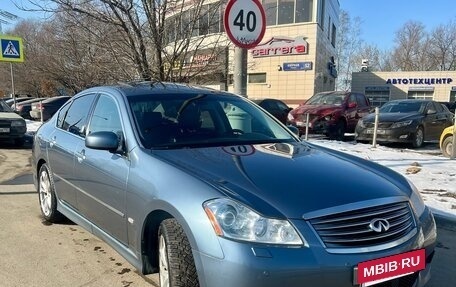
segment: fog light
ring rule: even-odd
[[[403,139],[409,138],[408,137],[408,135],[402,135],[398,138]]]

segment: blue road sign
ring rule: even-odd
[[[22,38],[2,35],[1,37],[0,35],[0,44],[1,50],[0,57],[0,61],[15,62],[23,62],[24,60],[22,40]]]

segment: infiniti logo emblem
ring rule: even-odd
[[[369,226],[369,228],[373,231],[380,233],[381,232],[385,232],[389,230],[390,226],[389,222],[385,219],[376,218],[372,220],[371,219]]]

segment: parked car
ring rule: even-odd
[[[450,127],[445,128],[441,134],[439,142],[442,153],[445,157],[450,157],[453,151],[453,140],[454,126],[450,126]]]
[[[16,99],[10,98],[6,99],[5,102],[8,106],[12,107],[14,104],[14,102],[19,103],[25,101],[27,101],[31,99],[34,99],[34,97],[28,96],[24,97],[16,97]]]
[[[53,116],[58,109],[66,102],[72,97],[66,96],[57,96],[59,97],[54,97],[46,99],[43,100],[43,101],[32,103],[30,114],[30,117],[35,120],[40,120],[42,116],[43,121],[46,121]]]
[[[13,140],[17,146],[21,146],[25,143],[24,137],[26,130],[26,124],[24,119],[15,113],[13,111],[3,100],[0,100],[0,140]]]
[[[34,98],[32,99],[17,103],[11,107],[15,112],[25,119],[32,119],[30,115],[30,114],[32,103],[38,102],[43,100],[43,98]]]
[[[439,102],[448,108],[450,112],[455,113],[456,107],[456,101],[454,102]]]
[[[368,99],[364,94],[340,91],[327,92],[317,93],[304,103],[291,111],[288,116],[289,123],[297,127],[303,135],[306,130],[306,126],[308,126],[309,133],[313,133],[324,134],[328,136],[332,139],[342,140],[345,133],[353,133],[359,119],[368,114],[371,110],[371,106]],[[307,114],[309,114],[309,123],[307,123]]]
[[[398,142],[405,143],[409,143],[414,147],[421,147],[425,141],[438,141],[441,134],[444,128],[452,124],[453,118],[453,114],[437,102],[430,100],[424,100],[409,99],[405,100],[395,100],[388,102],[379,109],[379,118],[377,134],[376,138],[377,142],[390,143]],[[355,133],[355,139],[359,141],[371,141],[373,137],[375,117],[375,113],[371,113],[359,121]]]
[[[293,109],[289,107],[288,108],[287,104],[280,100],[274,99],[267,98],[263,99],[252,99],[252,101],[259,105],[276,118],[281,122],[284,124],[287,124],[287,119],[288,113]]]
[[[118,86],[92,88],[79,93],[62,106],[55,116],[41,126],[36,133],[32,153],[33,180],[38,192],[41,212],[46,221],[55,222],[65,216],[107,242],[143,274],[159,271],[160,286],[298,286],[351,287],[377,280],[389,281],[396,286],[423,286],[430,277],[430,266],[436,241],[436,229],[432,214],[411,182],[390,169],[366,160],[304,142],[249,100],[231,93],[172,83],[134,83]],[[378,266],[391,266],[380,270]]]

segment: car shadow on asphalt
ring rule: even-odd
[[[16,145],[14,141],[4,140],[0,140],[0,149],[31,149],[33,145],[33,135],[31,134],[26,134],[24,137],[25,141],[23,145],[20,146]]]

